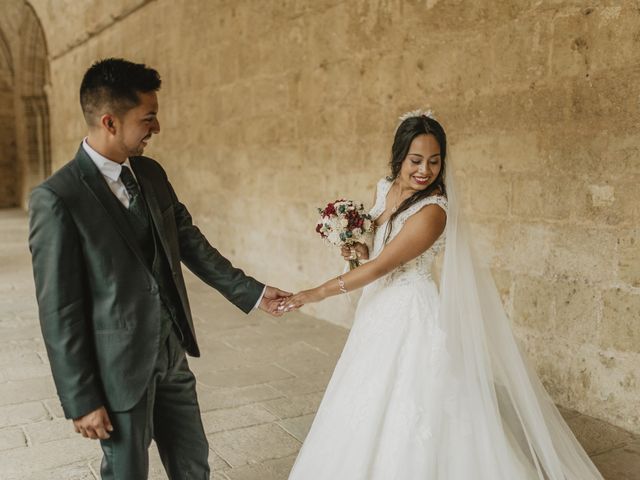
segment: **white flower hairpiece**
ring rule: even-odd
[[[408,118],[419,117],[425,116],[434,120],[435,120],[434,112],[430,109],[425,110],[419,109],[414,110],[405,113],[400,116],[397,127]]]

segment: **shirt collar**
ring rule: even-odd
[[[86,136],[82,143],[83,148],[88,155],[100,171],[102,175],[113,181],[118,181],[121,171],[122,165],[127,165],[133,174],[133,172],[129,159],[127,158],[123,164],[114,161],[107,158],[96,151],[88,144]]]

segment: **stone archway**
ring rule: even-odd
[[[51,173],[51,162],[49,128],[49,110],[46,92],[49,81],[49,68],[46,41],[40,21],[30,4],[23,0],[3,0],[3,15],[0,19],[0,208],[20,206],[25,208],[30,190]]]
[[[0,208],[17,206],[19,202],[17,193],[17,189],[19,181],[16,142],[16,118],[14,104],[15,75],[12,56],[8,43],[2,31],[0,31]]]

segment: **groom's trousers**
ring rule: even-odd
[[[145,394],[134,408],[125,412],[108,412],[114,429],[110,439],[100,441],[104,455],[101,467],[102,480],[147,480],[149,471],[148,451],[152,438],[156,443],[162,462],[170,480],[207,480],[211,477],[208,462],[208,444],[202,424],[195,388],[196,380],[188,366],[184,350],[172,328],[160,350],[151,381]]]

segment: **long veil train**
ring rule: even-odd
[[[464,217],[456,191],[452,168],[447,171],[445,182],[448,199],[445,252],[440,285],[440,309],[438,319],[439,326],[446,334],[450,378],[448,388],[451,401],[447,408],[450,415],[441,416],[441,422],[465,418],[459,429],[449,423],[441,423],[442,441],[437,456],[450,456],[453,451],[458,460],[439,458],[436,464],[449,471],[438,471],[438,478],[477,478],[478,466],[483,473],[482,478],[517,480],[517,472],[536,472],[539,480],[590,480],[602,477],[568,427],[517,344],[489,268],[474,258],[468,224]]]

